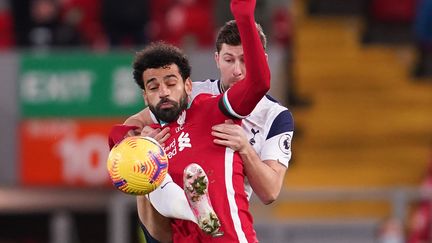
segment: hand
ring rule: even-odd
[[[231,4],[230,5],[232,14],[236,17],[244,16],[253,17],[254,15],[256,0],[231,0]]]
[[[124,137],[129,136],[139,136],[141,134],[142,128],[135,128],[137,129],[132,129],[128,131],[126,136]]]
[[[149,126],[145,126],[142,130],[141,132],[141,136],[145,136],[153,138],[163,147],[165,147],[164,141],[165,142],[170,136],[170,132],[169,134],[170,128],[168,127],[166,127],[162,129],[160,128],[156,128],[156,129]]]
[[[212,127],[212,135],[217,138],[212,141],[216,144],[225,146],[229,147],[235,151],[239,151],[240,153],[246,150],[246,149],[249,144],[248,140],[244,131],[240,126],[236,124],[231,120],[226,120],[225,123],[216,125]]]

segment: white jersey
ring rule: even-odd
[[[292,141],[294,127],[292,115],[287,108],[281,105],[268,95],[263,97],[249,116],[242,121],[242,127],[245,131],[250,143],[257,153],[261,160],[276,160],[287,168],[291,157],[291,139]],[[192,95],[192,99],[201,93],[208,93],[216,95],[221,93],[220,86],[220,80],[212,80],[208,79],[203,81],[197,81],[193,82]],[[247,181],[245,183],[245,189],[249,200],[252,193],[252,189]]]

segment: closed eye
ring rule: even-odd
[[[147,84],[147,89],[151,91],[154,91],[158,89],[159,87],[159,86],[156,82],[152,82]]]

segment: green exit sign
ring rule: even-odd
[[[131,66],[133,54],[117,53],[102,54],[86,53],[73,54],[69,53],[52,53],[54,54],[38,55],[24,54],[21,59],[21,63],[18,82],[19,100],[22,117],[103,117],[128,116],[138,111],[144,107],[142,92],[133,79]]]

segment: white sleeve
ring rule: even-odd
[[[293,135],[294,128],[294,124],[292,114],[288,110],[284,110],[277,115],[272,122],[269,131],[265,140],[261,148],[260,155],[261,160],[278,160],[282,164],[287,167],[291,158],[291,146]]]
[[[198,95],[202,93],[208,93],[213,95],[217,95],[221,93],[219,86],[220,81],[218,80],[214,80],[206,79],[208,80],[200,81],[196,81],[192,82],[192,91],[191,98],[193,99]]]
[[[293,134],[292,130],[291,132],[287,132],[279,134],[268,139],[264,142],[261,151],[261,157],[260,155],[261,160],[278,160],[282,164],[287,167],[291,158],[291,145]]]

